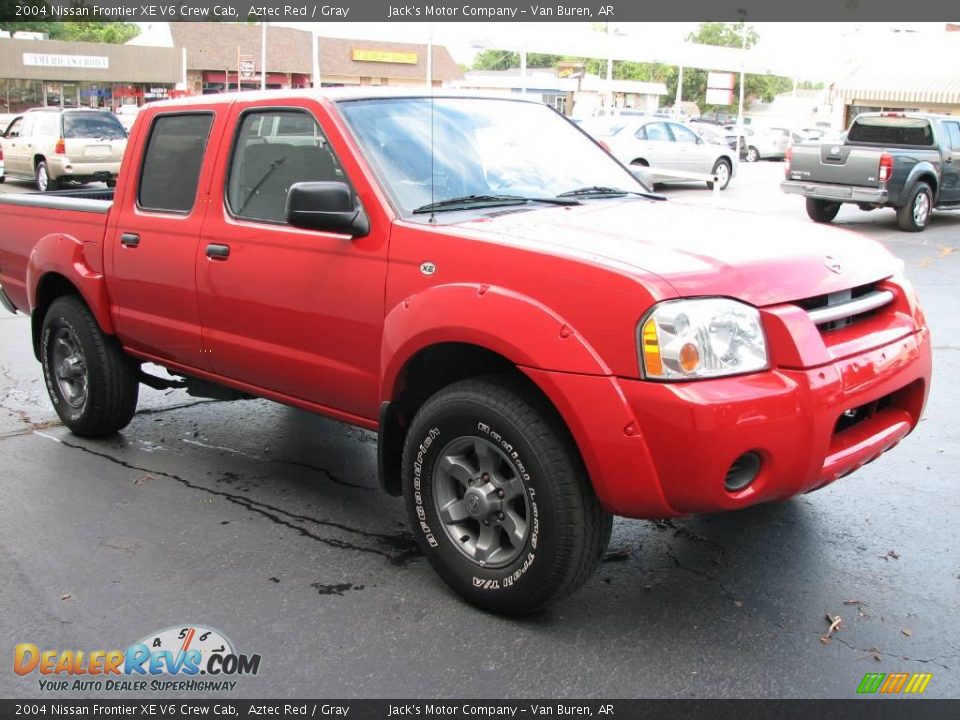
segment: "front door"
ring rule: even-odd
[[[357,186],[332,148],[317,118],[326,117],[318,104],[286,100],[236,110],[230,127],[236,127],[231,150],[214,181],[197,272],[199,305],[212,366],[219,375],[361,418],[376,418],[389,224],[372,222],[371,234],[361,238],[290,227],[285,220],[285,201],[292,183],[333,180]]]
[[[151,118],[141,166],[132,163],[123,169],[131,175],[125,180],[123,196],[115,198],[115,206],[122,208],[115,226],[108,230],[108,249],[105,255],[112,263],[106,271],[117,333],[127,348],[160,361],[169,361],[196,368],[209,369],[209,362],[202,345],[202,334],[196,295],[196,268],[201,229],[216,148],[210,146],[209,139],[222,137],[219,129],[228,111],[222,106],[212,105],[208,108],[192,107],[190,111],[156,114]]]

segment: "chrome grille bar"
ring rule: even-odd
[[[809,316],[815,325],[820,325],[848,318],[875,310],[888,304],[894,300],[894,293],[890,290],[878,290],[849,301],[826,307],[808,311]]]

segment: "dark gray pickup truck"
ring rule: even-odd
[[[842,203],[855,203],[864,211],[888,206],[896,209],[899,229],[914,232],[924,230],[934,209],[960,208],[960,118],[921,113],[865,113],[856,117],[842,143],[807,143],[794,146],[788,154],[782,191],[805,196],[808,216],[816,222],[829,223],[835,218]]]

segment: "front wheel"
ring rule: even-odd
[[[489,611],[511,615],[530,614],[567,595],[584,583],[596,568],[609,540],[613,518],[602,509],[571,439],[549,406],[525,387],[509,378],[488,377],[461,381],[442,390],[429,399],[417,413],[408,432],[403,452],[403,480],[405,500],[416,539],[432,566],[454,591],[476,606]]]
[[[55,410],[65,425],[75,434],[87,437],[99,437],[117,432],[129,423],[135,412],[139,391],[138,368],[137,363],[124,354],[116,339],[103,333],[87,306],[75,295],[60,297],[51,304],[42,326],[40,355],[47,389]]]
[[[806,211],[810,219],[818,223],[829,223],[835,218],[839,211],[841,203],[828,201],[812,198],[806,198]]]
[[[719,190],[724,190],[729,184],[732,174],[732,166],[727,160],[719,159],[712,168],[712,173],[717,179]],[[714,182],[706,182],[708,189],[714,189]]]
[[[906,204],[897,209],[897,221],[900,229],[909,232],[920,232],[928,225],[933,204],[931,187],[925,182],[918,182],[913,186],[908,194]]]

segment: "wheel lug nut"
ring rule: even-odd
[[[489,521],[485,520],[481,523],[485,526],[489,526]]]
[[[497,493],[498,498],[502,498],[501,499],[505,497],[505,493],[502,489],[498,489],[497,492]]]
[[[483,473],[481,476],[481,480],[483,480],[485,482],[489,481],[490,477],[488,473]]]
[[[500,511],[497,515],[498,520],[502,521],[504,518],[504,514],[501,512]]]

